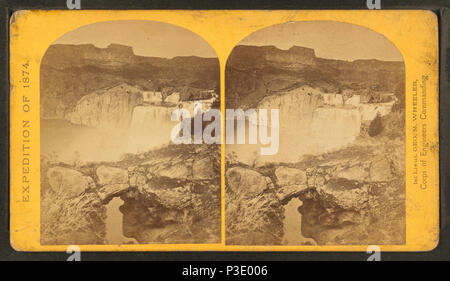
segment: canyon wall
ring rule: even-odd
[[[106,131],[115,130],[123,130],[128,128],[134,108],[139,104],[141,104],[143,99],[141,91],[137,88],[126,84],[122,84],[111,88],[100,90],[82,97],[76,104],[72,111],[68,112],[65,117],[69,121],[73,124],[95,128]]]
[[[279,149],[277,155],[261,155],[260,145],[243,145],[231,144],[226,146],[226,243],[232,245],[282,245],[288,243],[285,232],[291,231],[299,233],[288,233],[291,240],[300,245],[362,245],[379,244],[400,245],[406,242],[404,111],[398,109],[404,106],[405,92],[404,63],[373,60],[344,61],[319,58],[304,48],[297,57],[290,50],[280,50],[273,46],[238,46],[233,49],[226,66],[226,108],[238,108],[279,109]],[[376,119],[377,133],[369,135],[367,131],[373,123]],[[293,212],[290,204],[293,200],[301,203]],[[290,216],[286,222],[286,210],[289,206]]]
[[[272,46],[252,46],[238,45],[233,50],[228,58],[225,71],[226,102],[226,108],[254,108],[265,97],[294,89],[304,85],[321,90],[325,94],[355,93],[361,96],[361,100],[365,100],[383,93],[393,93],[400,103],[404,102],[405,83],[404,62],[397,61],[362,60],[348,61],[318,58],[312,49],[294,46],[287,50],[282,50]],[[340,101],[331,101],[335,103]]]
[[[132,47],[116,44],[112,44],[105,48],[99,48],[91,44],[72,45],[56,44],[48,48],[42,59],[40,73],[40,114],[42,118],[54,118],[63,119],[67,112],[71,112],[80,99],[84,96],[105,88],[110,88],[124,83],[135,86],[143,91],[178,91],[184,100],[195,99],[197,95],[203,97],[201,90],[219,89],[219,63],[217,58],[185,57],[163,58],[138,56],[134,54]]]

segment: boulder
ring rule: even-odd
[[[161,188],[152,184],[153,183],[148,183],[138,187],[140,193],[148,195],[153,194],[158,202],[166,208],[183,209],[187,207],[191,207],[196,202],[198,198],[193,195],[191,189],[188,185],[182,186],[178,186],[170,188]]]
[[[129,184],[109,184],[104,186],[97,191],[98,196],[99,196],[101,201],[103,202],[107,202],[113,198],[114,197],[118,196],[123,192],[129,188]]]
[[[306,184],[307,179],[306,172],[298,169],[285,167],[280,167],[275,170],[276,180],[277,178],[277,184],[281,186],[294,185],[302,185]]]
[[[337,174],[337,177],[349,180],[353,180],[362,182],[366,180],[369,176],[369,172],[363,167],[359,165],[355,165],[355,166],[350,167],[341,171]]]
[[[361,186],[356,184],[358,183],[350,181],[343,182],[329,182],[325,185],[316,187],[318,193],[320,198],[326,205],[331,206],[336,206],[342,208],[346,210],[353,210],[358,211],[368,207],[369,200],[368,187],[365,185]]]
[[[253,170],[245,168],[239,167],[233,167],[226,172],[226,182],[228,186],[236,195],[244,197],[251,197],[256,195],[262,192],[267,189],[268,185],[268,180],[264,176],[257,172]]]
[[[149,171],[159,177],[167,177],[173,179],[180,179],[184,180],[188,179],[191,175],[191,170],[187,167],[186,163],[180,163],[175,164],[171,163],[167,165],[161,165],[156,167],[152,167]]]
[[[98,178],[98,182],[100,185],[119,184],[127,184],[128,182],[128,171],[120,168],[105,166],[101,166],[97,168],[96,173]]]
[[[88,176],[83,175],[82,173],[76,170],[62,167],[51,167],[47,172],[47,176],[50,186],[54,192],[61,192],[71,197],[76,196],[85,191],[86,189],[95,187],[95,184],[92,179]]]

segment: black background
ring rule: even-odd
[[[438,246],[430,252],[407,252],[399,253],[381,252],[381,261],[396,260],[410,261],[415,260],[450,260],[449,206],[450,194],[450,172],[449,168],[450,158],[450,117],[450,49],[449,45],[450,35],[450,9],[450,0],[422,1],[405,1],[381,0],[381,9],[419,9],[432,10],[439,17],[440,33],[440,171],[440,241]],[[102,261],[107,260],[160,261],[153,264],[151,270],[162,271],[166,276],[181,277],[181,269],[196,262],[198,266],[209,266],[215,261],[223,261],[214,264],[214,266],[222,267],[242,264],[269,265],[269,277],[279,276],[281,272],[302,270],[299,267],[287,261],[312,261],[316,260],[339,261],[345,260],[366,261],[369,255],[363,252],[201,252],[81,252],[81,261],[93,260]],[[9,18],[14,11],[22,9],[67,9],[66,0],[46,0],[8,1],[0,0],[0,114],[0,260],[48,260],[65,261],[69,255],[64,252],[18,252],[11,248],[9,241],[9,88]],[[296,9],[300,10],[315,9],[367,9],[366,0],[342,1],[331,0],[301,1],[286,0],[270,1],[266,0],[258,1],[230,0],[226,1],[212,0],[192,0],[188,1],[176,0],[154,0],[148,1],[126,0],[81,0],[81,9],[246,9]],[[163,261],[179,261],[169,266]],[[249,279],[248,275],[238,279]],[[226,279],[237,279],[230,276]],[[303,263],[303,269],[308,267]],[[285,261],[279,263],[273,261]],[[261,277],[257,280],[266,279]]]

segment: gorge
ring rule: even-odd
[[[41,212],[41,244],[170,243],[221,243],[221,184],[220,147],[216,145],[170,145],[170,132],[174,125],[170,118],[172,111],[180,106],[192,111],[194,100],[209,101],[208,107],[218,108],[220,93],[218,89],[218,59],[183,57],[168,59],[135,56],[130,48],[114,45],[104,49],[88,45],[54,45],[44,56],[41,72]],[[274,47],[239,46],[231,53],[226,69],[225,108],[279,109],[280,115],[280,146],[277,155],[260,156],[260,145],[226,145],[225,190],[226,243],[230,245],[285,245],[400,244],[405,243],[404,136],[404,112],[398,109],[404,100],[404,67],[402,62],[385,62],[374,60],[348,62],[322,59],[315,56],[314,50],[296,46],[288,50],[280,50]],[[381,133],[371,137],[366,133],[374,119],[381,119]],[[121,234],[111,232],[111,223],[122,221]]]
[[[274,46],[262,46],[238,45],[232,51],[226,64],[226,109],[238,106],[245,108],[278,108],[280,112],[280,145],[278,154],[271,156],[260,155],[258,145],[226,145],[226,243],[232,245],[337,245],[404,244],[406,237],[405,209],[404,92],[404,64],[400,61],[361,60],[347,61],[318,58],[313,49],[294,46],[286,50],[281,50]]]

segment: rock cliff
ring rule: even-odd
[[[313,49],[296,46],[291,47],[288,51],[281,50],[274,46],[263,46],[259,47],[243,45],[239,45],[234,48],[227,62],[227,65],[244,69],[249,68],[248,62],[250,61],[257,62],[251,67],[262,68],[268,65],[277,64],[292,66],[310,65],[314,65],[316,61],[316,57]]]
[[[188,97],[190,93],[183,93],[197,88],[201,96],[200,89],[219,89],[219,63],[217,58],[185,57],[165,58],[136,56],[131,47],[116,44],[112,44],[105,48],[99,48],[91,44],[73,45],[56,44],[49,47],[42,59],[40,73],[40,105],[42,118],[56,118],[63,119],[67,111],[71,111],[80,99],[84,96],[105,88],[110,88],[123,83],[139,87],[143,90],[163,90],[167,88],[176,88]]]
[[[127,128],[130,124],[134,107],[143,102],[142,92],[140,89],[126,84],[121,84],[114,87],[97,91],[82,97],[76,104],[74,108],[66,114],[65,118],[73,124],[97,128],[105,130],[118,130]]]
[[[404,62],[396,62],[373,60],[366,60],[346,61],[326,59],[316,57],[313,49],[295,46],[287,50],[281,50],[273,46],[252,46],[238,45],[233,50],[228,59],[226,67],[226,108],[254,108],[265,97],[300,87],[304,85],[319,89],[325,93],[333,94],[350,91],[363,96],[379,95],[383,92],[395,93],[399,101],[404,102]]]

